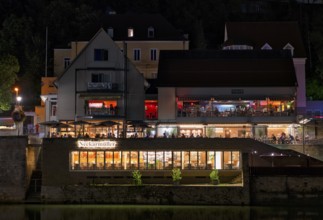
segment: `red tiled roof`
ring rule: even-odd
[[[106,32],[109,27],[113,28],[113,40],[117,41],[120,40],[134,41],[139,40],[153,41],[158,40],[184,40],[183,35],[170,24],[164,17],[159,14],[117,14],[113,15],[107,15],[102,18],[98,23],[99,24],[92,27],[93,32],[84,33],[80,38],[84,40],[89,40],[94,34],[98,29],[103,28]],[[154,30],[154,37],[148,37],[148,28],[153,26]],[[134,36],[130,38],[128,36],[128,28],[134,28]]]
[[[161,51],[158,72],[157,86],[161,87],[165,87],[169,86],[174,87],[293,87],[297,85],[297,81],[294,68],[293,62],[287,51],[251,51]]]
[[[225,42],[225,45],[229,45],[240,44],[242,42],[254,47],[254,49],[259,49],[267,43],[275,50],[280,50],[284,48],[288,43],[294,47],[294,57],[302,58],[306,58],[306,53],[303,42],[302,36],[297,22],[227,22],[225,26],[226,26],[227,36],[227,42]]]

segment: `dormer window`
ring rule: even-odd
[[[283,49],[286,50],[290,50],[292,56],[293,56],[294,50],[294,48],[291,44],[287,43],[284,47]]]
[[[272,50],[272,47],[267,43],[265,44],[260,48],[263,50]]]
[[[148,30],[148,38],[154,38],[155,32],[153,27],[149,27]]]
[[[128,28],[128,37],[132,38],[134,35],[134,29],[132,28]]]
[[[114,29],[111,27],[110,26],[107,30],[108,35],[112,38],[113,38],[114,34]]]

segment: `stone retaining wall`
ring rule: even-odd
[[[0,137],[0,202],[21,202],[25,199],[26,179],[26,149],[28,138],[24,136],[19,136],[17,137]]]
[[[163,205],[174,205],[172,204],[190,205],[249,205],[249,193],[244,187],[234,186],[230,187],[218,186],[196,186],[182,185],[178,186],[168,185],[150,185],[136,186],[132,185],[106,186],[78,186],[73,186],[58,187],[42,186],[42,202],[47,203],[76,203],[95,204],[99,203],[112,204],[140,204]]]
[[[323,177],[311,176],[288,176],[284,175],[276,176],[253,176],[251,179],[251,183],[250,188],[251,192],[251,205],[278,205],[276,206],[285,205],[283,206],[289,205],[298,206],[296,205],[319,206],[323,206]]]

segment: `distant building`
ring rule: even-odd
[[[297,78],[297,103],[295,107],[297,108],[299,114],[304,115],[306,110],[306,73],[305,69],[306,57],[306,53],[300,31],[299,26],[297,22],[227,22],[225,26],[225,30],[223,50],[289,50],[292,57]]]
[[[162,50],[188,50],[189,46],[189,42],[186,36],[185,36],[177,30],[166,20],[160,14],[109,14],[104,17],[101,23],[96,26],[93,26],[93,30],[86,33],[77,40],[70,43],[70,48],[54,49],[54,73],[57,77],[64,71],[86,45],[93,35],[99,28],[103,28],[118,46],[122,52],[126,54],[129,59],[146,79],[155,79],[157,76],[157,72],[159,56],[159,52]]]
[[[104,29],[100,29],[62,74],[58,78],[56,82],[58,87],[57,98],[57,119],[61,121],[72,121],[80,119],[85,119],[94,122],[105,120],[110,120],[119,123],[118,131],[114,131],[114,136],[119,136],[121,132],[121,128],[125,126],[127,120],[144,120],[144,77],[139,73],[135,67],[121,51]]]

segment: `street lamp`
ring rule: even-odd
[[[22,99],[22,97],[21,96],[17,96],[16,99],[17,105],[19,106]]]
[[[20,88],[16,87],[14,89],[16,93],[16,106],[18,103],[18,95],[19,89]]]

